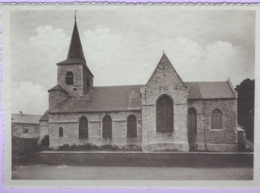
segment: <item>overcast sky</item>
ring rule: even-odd
[[[140,11],[130,6],[129,10],[115,11],[79,11],[77,18],[78,27],[87,63],[94,75],[94,86],[117,85],[146,84],[164,51],[181,77],[185,81],[226,81],[229,76],[234,87],[246,78],[254,79],[255,25],[255,11],[176,11],[172,10],[154,11],[147,9]],[[32,114],[41,114],[48,109],[48,90],[57,84],[57,68],[56,63],[66,59],[74,22],[74,11],[13,11],[10,15],[10,26],[11,48],[12,113],[20,111]]]

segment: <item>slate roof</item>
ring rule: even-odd
[[[14,123],[30,124],[39,124],[39,120],[41,117],[41,115],[37,115],[25,114],[21,115],[20,113],[15,114],[17,113],[12,113],[11,116],[11,122]]]
[[[69,93],[59,84],[58,84],[52,88],[48,90],[48,92],[51,91],[55,91],[56,90],[61,91],[67,93]]]
[[[48,121],[49,119],[49,111],[47,110],[41,117],[39,120],[40,121]]]
[[[218,81],[214,82],[186,82],[186,83],[189,87],[189,93],[188,98],[191,99],[213,99],[224,98],[226,99],[231,98],[235,98],[235,96],[231,88],[231,87],[227,81]]]
[[[91,72],[86,63],[86,61],[83,50],[79,34],[76,20],[75,19],[74,28],[72,34],[71,40],[68,53],[67,55],[67,59],[61,62],[57,63],[58,65],[67,64],[84,64],[84,65],[90,73],[93,76],[92,72]]]
[[[81,112],[86,111],[90,112],[107,111],[112,111],[135,110],[141,110],[141,98],[140,91],[141,87],[146,85],[129,85],[125,86],[117,86],[97,87],[93,87],[92,100],[88,100],[88,96],[78,97],[70,97],[63,102],[57,105],[52,112]],[[189,94],[188,99],[219,99],[223,98],[227,99],[231,99],[235,98],[230,86],[226,80],[221,82],[185,82],[185,84],[189,86]]]
[[[88,98],[88,96],[78,97],[70,97],[63,102],[58,104],[53,111],[77,112],[82,111],[111,111],[134,110],[141,110],[141,104],[140,89],[142,85],[130,85],[128,86],[117,86],[95,87],[93,89],[92,98],[91,102]]]
[[[77,23],[75,19],[74,27],[71,40],[69,50],[67,57],[67,59],[74,58],[76,58],[80,60],[86,61],[85,58],[79,34],[77,26]]]
[[[80,59],[74,58],[71,58],[67,59],[63,61],[58,63],[59,64],[85,64],[85,61],[84,61]]]

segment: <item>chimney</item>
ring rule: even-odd
[[[23,112],[21,111],[19,111],[20,115],[23,116]]]

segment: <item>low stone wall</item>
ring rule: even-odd
[[[154,152],[159,151],[163,152],[167,151],[171,151],[188,152],[189,150],[189,144],[184,142],[182,143],[167,143],[147,144],[143,144],[142,148],[144,152]]]
[[[216,152],[237,152],[241,149],[238,149],[238,144],[209,144],[209,143],[205,145],[206,144],[200,143],[198,144],[196,144],[196,150],[200,151],[204,151],[207,150],[205,151]]]
[[[196,152],[192,153],[182,152],[184,153],[160,152],[147,153],[141,152],[53,152],[49,151],[47,152],[39,152],[35,154],[32,158],[27,164],[32,164],[67,165],[73,165],[96,166],[135,166],[158,167],[223,167],[253,167],[253,153],[200,153]]]

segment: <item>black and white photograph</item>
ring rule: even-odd
[[[97,5],[75,6],[71,5],[54,7],[46,6],[37,7],[32,5],[5,10],[8,19],[2,18],[9,33],[3,34],[4,44],[8,44],[8,52],[3,74],[10,91],[7,97],[10,101],[7,106],[8,127],[4,126],[5,136],[8,141],[10,152],[5,154],[9,167],[8,183],[21,185],[32,180],[39,184],[45,181],[66,180],[65,185],[71,185],[70,181],[84,182],[87,187],[104,180],[111,185],[119,181],[118,185],[149,182],[150,186],[163,184],[171,187],[181,181],[192,184],[196,182],[204,182],[204,186],[220,181],[243,186],[255,184],[258,177],[255,155],[257,146],[255,126],[255,83],[257,63],[257,18],[259,10],[236,6],[199,6],[153,6]]]

